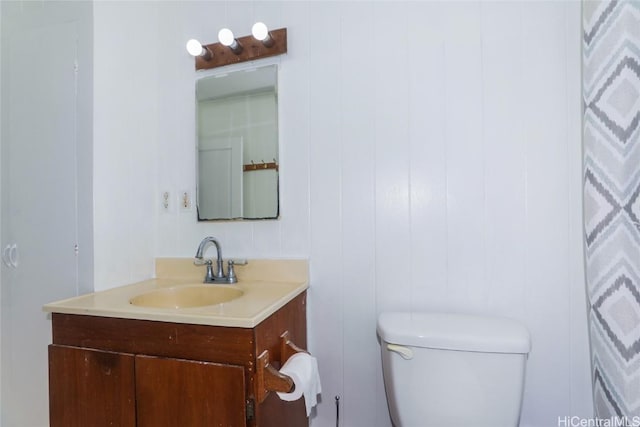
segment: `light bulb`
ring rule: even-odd
[[[221,44],[225,46],[230,46],[234,44],[235,40],[235,38],[232,31],[228,28],[224,28],[219,31],[218,35],[218,39]]]
[[[262,41],[269,37],[269,34],[267,26],[262,22],[256,22],[252,27],[252,34],[254,38],[260,41]]]
[[[266,25],[262,22],[256,22],[252,28],[252,34],[255,39],[262,42],[263,45],[268,48],[272,47],[275,43],[275,42],[270,33]]]
[[[187,51],[193,56],[199,56],[202,54],[203,48],[201,44],[198,40],[194,39],[191,39],[187,42],[186,47]]]

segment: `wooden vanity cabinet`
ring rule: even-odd
[[[56,313],[52,313],[53,341],[49,348],[50,427],[98,427],[102,426],[185,427],[223,426],[228,427],[308,427],[303,398],[294,402],[281,401],[273,391],[261,402],[256,402],[256,357],[268,349],[273,361],[280,360],[280,336],[288,330],[291,341],[306,349],[306,293],[302,293],[254,328],[236,328]]]

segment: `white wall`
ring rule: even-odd
[[[0,413],[3,413],[4,406],[2,396],[3,385],[5,380],[4,376],[2,374],[3,356],[4,353],[1,336],[0,338]],[[2,147],[3,139],[2,135],[3,135],[2,105],[2,95],[3,91],[1,83],[0,85],[0,147]],[[4,305],[3,293],[2,291],[3,287],[2,274],[0,274],[0,308]],[[0,5],[0,47],[2,44],[2,11],[3,9]],[[0,55],[0,83],[2,80],[2,55]],[[2,188],[2,183],[3,169],[0,167],[0,188]],[[2,224],[2,210],[0,207],[0,224]],[[0,316],[0,332],[3,328],[3,325],[1,321],[1,314]],[[0,242],[4,241],[2,238],[1,227],[0,228]],[[3,163],[1,155],[0,156],[0,165]],[[0,427],[2,427],[2,421],[0,416]],[[0,195],[0,204],[3,199]]]
[[[154,221],[157,178],[156,157],[159,149],[158,136],[162,131],[158,119],[159,88],[158,83],[157,57],[163,53],[162,45],[158,43],[158,23],[154,3],[95,1],[94,6],[94,128],[93,139],[94,181],[93,185],[94,203],[94,245],[95,249],[94,288],[98,290],[143,279],[152,276],[156,229]]]
[[[522,426],[555,426],[560,415],[591,415],[589,366],[582,264],[581,217],[580,76],[580,3],[570,2],[191,2],[95,3],[95,107],[96,287],[112,287],[150,274],[154,256],[192,256],[202,236],[219,236],[226,256],[311,258],[311,288],[309,292],[309,345],[320,361],[324,393],[313,426],[335,425],[334,396],[341,395],[342,425],[351,427],[388,426],[375,329],[377,314],[384,310],[453,310],[506,315],[522,320],[532,332],[533,348],[528,367]],[[196,211],[160,213],[160,192],[195,191],[195,126],[193,62],[183,48],[188,37],[213,42],[220,27],[228,26],[242,37],[257,19],[289,30],[289,53],[280,59],[281,221],[196,224]],[[125,46],[129,37],[147,46],[143,56]]]

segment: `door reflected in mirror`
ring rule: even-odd
[[[239,219],[276,219],[279,214],[278,182],[279,176],[278,137],[277,65],[272,65],[254,69],[237,71],[222,75],[210,75],[196,81],[197,113],[197,208],[199,221]]]

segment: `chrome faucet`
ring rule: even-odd
[[[228,276],[224,274],[223,265],[223,260],[220,243],[213,237],[205,237],[199,244],[195,257],[194,264],[199,265],[206,265],[207,269],[206,274],[204,279],[204,283],[236,283],[237,279],[233,267],[233,262],[229,260]],[[215,271],[214,271],[212,259],[204,259],[203,256],[205,251],[211,243],[216,246],[217,258]]]

